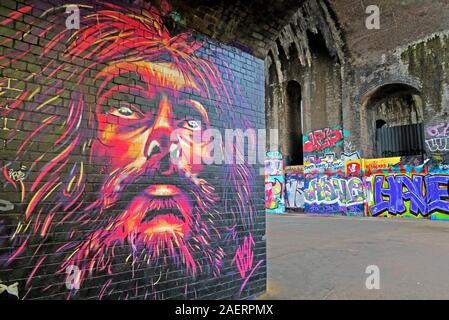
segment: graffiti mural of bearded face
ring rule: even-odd
[[[169,31],[158,10],[150,6],[138,13],[115,5],[99,3],[94,7],[81,3],[82,18],[80,30],[57,30],[58,22],[56,13],[66,9],[62,6],[43,12],[48,21],[39,26],[40,36],[49,38],[40,55],[45,62],[39,72],[31,74],[29,79],[43,84],[35,89],[15,91],[1,103],[8,106],[2,114],[23,123],[33,123],[31,132],[14,132],[10,139],[21,142],[15,155],[17,161],[27,154],[31,160],[23,180],[15,181],[7,174],[13,162],[4,165],[6,184],[20,192],[24,216],[8,237],[12,250],[1,258],[5,266],[13,266],[23,256],[29,257],[32,266],[25,284],[27,295],[32,297],[43,291],[59,293],[68,282],[75,281],[81,289],[64,293],[64,297],[155,298],[189,298],[199,296],[197,285],[201,279],[217,279],[235,264],[234,253],[242,254],[242,243],[250,244],[249,256],[252,251],[251,227],[254,223],[254,210],[250,194],[255,170],[251,167],[238,164],[215,166],[213,172],[202,163],[192,162],[192,158],[207,159],[210,155],[209,144],[195,141],[195,134],[211,127],[217,120],[229,127],[243,127],[243,121],[233,117],[232,106],[240,102],[238,95],[224,80],[216,65],[200,58],[198,54],[203,45],[190,34]],[[49,143],[49,149],[33,159],[33,142],[42,139]],[[51,54],[62,43],[64,47],[64,60],[52,59]],[[31,6],[23,8],[10,16],[10,22],[35,9]],[[162,291],[168,287],[176,287],[178,292],[167,294]],[[60,233],[65,235],[63,240],[51,240]],[[35,24],[31,23],[30,30],[23,30],[33,35]],[[239,267],[237,272],[243,275],[248,271]],[[3,74],[2,84],[11,81]],[[53,265],[42,270],[41,265]],[[67,270],[77,269],[74,275]],[[8,68],[11,58],[3,66]]]

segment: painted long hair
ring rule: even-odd
[[[65,29],[66,5],[57,6],[44,10],[31,6],[22,7],[0,22],[1,27],[10,27],[21,20],[28,25],[12,37],[3,41],[0,46],[5,47],[0,58],[1,73],[0,78],[0,116],[13,120],[14,128],[8,134],[6,145],[15,145],[17,149],[6,154],[11,157],[5,161],[2,171],[2,182],[4,190],[14,189],[20,196],[19,207],[24,212],[9,237],[11,252],[0,261],[6,266],[21,256],[36,257],[37,263],[30,273],[31,278],[45,259],[41,251],[42,242],[33,239],[44,239],[58,231],[58,225],[75,217],[81,222],[89,220],[89,214],[82,211],[90,202],[88,194],[89,185],[98,175],[98,170],[89,161],[89,150],[96,133],[95,104],[95,93],[89,92],[95,84],[95,72],[108,63],[127,60],[173,63],[185,76],[193,76],[200,85],[204,96],[214,107],[215,112],[226,115],[225,124],[228,128],[245,128],[248,123],[234,112],[233,106],[245,103],[232,80],[232,74],[222,75],[228,69],[219,70],[217,65],[205,59],[206,53],[214,59],[220,59],[219,53],[207,48],[191,33],[178,31],[177,27],[169,28],[163,15],[167,13],[167,5],[162,12],[151,4],[138,11],[109,3],[97,2],[93,5],[78,3],[81,13],[80,30]],[[233,255],[252,239],[250,232],[255,220],[255,210],[251,195],[255,176],[255,168],[244,164],[225,165],[225,172],[222,188],[223,213],[228,219],[228,234],[222,237],[234,250]],[[25,165],[23,179],[12,179],[9,172],[17,169],[17,163]],[[28,62],[27,71],[15,72],[15,63]]]

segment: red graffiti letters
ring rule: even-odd
[[[324,128],[326,129],[318,130],[314,131],[308,134],[308,137],[305,137],[304,146],[304,151],[307,152],[322,151],[333,147],[344,138],[342,129],[335,129],[335,130],[328,128]]]

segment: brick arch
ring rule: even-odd
[[[361,143],[363,154],[367,157],[373,157],[375,154],[375,137],[373,132],[373,128],[370,128],[369,114],[370,110],[376,103],[394,95],[398,96],[401,95],[410,95],[419,97],[424,108],[426,104],[426,100],[418,86],[408,83],[391,81],[393,82],[384,83],[373,88],[361,96],[360,100],[360,109]]]

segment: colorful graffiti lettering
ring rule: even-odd
[[[283,167],[283,160],[273,159],[271,160],[265,160],[265,175],[275,176],[282,175],[283,173],[284,168]]]
[[[396,216],[397,215],[403,215],[407,213],[416,216],[421,216],[426,217],[434,213],[449,213],[449,195],[448,191],[449,179],[449,175],[430,175],[426,176],[420,175],[414,175],[410,176],[404,175],[392,175],[388,176],[380,175],[374,177],[372,184],[373,200],[374,204],[370,208],[370,213],[374,216],[385,214]]]
[[[268,176],[265,184],[266,200],[266,209],[267,213],[285,213],[285,207],[284,184],[284,176]]]
[[[305,200],[304,193],[305,179],[303,166],[299,166],[297,167],[287,167],[285,171],[286,171],[285,177],[286,185],[286,207],[293,209],[304,209]]]
[[[327,128],[316,130],[304,136],[303,140],[304,146],[304,151],[310,153],[318,151],[330,152],[332,148],[333,148],[339,145],[343,145],[344,133],[342,129],[338,127],[334,129]]]
[[[449,151],[449,137],[446,137],[442,138],[436,138],[428,139],[427,138],[426,143],[428,147],[431,152],[444,152]]]
[[[331,175],[338,174],[342,174],[344,170],[344,164],[345,163],[340,160],[330,161],[324,161],[320,160],[316,162],[315,163],[307,162],[304,167],[304,174],[308,176],[312,174],[314,175],[319,174],[326,174]]]
[[[320,178],[316,178],[311,180],[308,187],[305,191],[305,201],[310,204],[333,204],[337,203],[341,206],[363,204],[364,200],[363,182],[360,178],[356,177],[348,179],[340,178],[331,178],[324,177]]]
[[[2,170],[2,183],[9,191],[21,194],[23,212],[13,233],[1,236],[11,242],[1,248],[0,265],[14,271],[7,276],[25,279],[24,298],[41,296],[43,291],[47,294],[63,294],[67,299],[79,297],[84,288],[89,288],[87,294],[114,299],[147,298],[159,299],[171,294],[185,298],[194,298],[201,295],[198,279],[219,278],[227,261],[238,248],[242,248],[234,264],[247,283],[255,245],[251,233],[256,217],[253,191],[255,168],[246,164],[230,164],[215,168],[213,174],[202,165],[191,164],[186,155],[207,152],[205,146],[193,147],[193,133],[201,128],[228,127],[245,129],[251,122],[234,109],[247,106],[222,54],[214,51],[205,56],[202,52],[206,43],[191,33],[166,25],[164,15],[170,6],[164,2],[160,10],[149,4],[133,10],[132,6],[93,1],[90,5],[80,5],[80,30],[65,29],[64,1],[43,2],[38,10],[45,6],[52,6],[38,19],[28,21],[27,29],[17,33],[25,42],[28,36],[47,38],[41,52],[15,51],[13,38],[4,41],[10,48],[1,54],[2,71],[21,58],[42,61],[41,69],[12,84],[0,75],[0,83],[4,83],[0,104],[1,118],[13,118],[17,127],[27,127],[27,136],[10,129],[8,140],[18,144],[15,159],[6,162]],[[11,168],[13,163],[29,158],[34,180],[23,183],[26,174]],[[65,271],[72,265],[79,269],[77,279],[80,290],[67,290],[63,284],[71,278]],[[34,11],[31,5],[10,14],[0,25],[6,26],[24,19],[22,15]],[[35,245],[56,234],[64,237],[47,246]],[[283,182],[271,189],[275,198],[282,195]],[[41,275],[55,276],[43,287]],[[33,268],[24,276],[23,260]],[[57,53],[62,48],[63,53],[47,60],[48,52]],[[166,285],[174,275],[173,290]],[[16,93],[15,85],[28,90]],[[11,207],[3,202],[0,211]],[[38,149],[35,141],[45,141]],[[229,230],[230,234],[221,234],[219,230]],[[171,139],[176,129],[176,140]],[[32,80],[39,84],[33,87]]]
[[[392,157],[392,158],[370,159],[364,159],[363,161],[363,165],[364,169],[368,175],[369,175],[377,170],[382,170],[391,168],[401,161],[401,157]]]
[[[266,158],[269,159],[275,159],[279,160],[283,159],[283,156],[281,152],[277,151],[268,151],[266,154]]]

